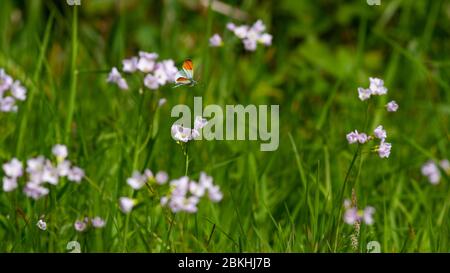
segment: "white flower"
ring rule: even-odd
[[[388,91],[386,87],[384,87],[384,81],[378,78],[374,78],[370,77],[369,79],[370,83],[369,89],[370,89],[373,95],[383,95],[387,93],[387,91]]]
[[[50,161],[48,160],[46,160],[42,173],[42,180],[43,182],[47,182],[53,185],[56,185],[58,182],[59,177],[58,173],[58,169],[54,167]]]
[[[121,69],[125,72],[132,73],[136,71],[137,70],[138,58],[136,57],[132,57],[128,59],[124,59],[122,62],[123,66],[123,69]]]
[[[4,164],[3,165],[3,169],[6,175],[13,178],[21,177],[23,175],[23,171],[22,162],[17,159],[18,158],[13,158],[12,160]]]
[[[10,192],[14,190],[18,187],[17,178],[13,177],[9,177],[5,176],[4,178],[3,176],[3,190],[6,192]]]
[[[119,202],[120,208],[123,213],[130,213],[135,205],[135,200],[132,199],[127,197],[120,197]]]
[[[37,224],[36,224],[38,228],[45,231],[47,229],[47,225],[46,222],[41,219],[39,220],[38,220]]]
[[[361,101],[365,101],[365,100],[369,99],[372,94],[371,90],[370,89],[366,89],[359,87],[358,90],[358,94],[359,98]]]
[[[377,150],[380,158],[388,158],[390,154],[392,145],[391,144],[384,141],[384,139],[382,139],[378,149]]]
[[[214,202],[218,202],[222,200],[223,196],[222,192],[220,190],[219,186],[215,185],[208,189],[208,196],[210,200]]]
[[[53,146],[52,151],[53,155],[60,161],[64,160],[68,155],[68,150],[66,146],[61,144],[57,144]]]
[[[393,100],[394,101],[390,101],[386,106],[388,112],[395,112],[397,111],[399,107],[397,103]]]
[[[205,193],[205,189],[201,184],[194,182],[196,181],[191,181],[189,184],[189,189],[190,193],[198,197],[202,197]]]
[[[101,217],[97,216],[92,219],[91,220],[92,226],[95,228],[103,228],[106,224],[106,223]]]
[[[216,33],[216,34],[213,35],[209,40],[209,45],[212,47],[219,47],[223,45],[223,43],[222,39],[220,35]]]
[[[141,71],[142,72],[147,73],[152,72],[155,66],[155,61],[158,57],[158,54],[154,53],[149,53],[141,51],[139,53],[139,59],[137,65],[137,69]]]
[[[174,124],[171,129],[172,136],[174,140],[178,141],[185,142],[185,143],[192,139],[192,130],[188,128],[186,128],[180,125],[176,124]]]
[[[25,187],[24,190],[25,195],[32,198],[36,200],[48,194],[49,192],[49,190],[48,189],[41,186],[40,185],[40,184],[32,182],[28,182]]]
[[[258,39],[258,42],[266,46],[270,46],[272,43],[273,36],[271,34],[265,33],[261,35],[260,35]]]
[[[59,176],[64,177],[68,175],[70,171],[71,163],[71,162],[67,160],[62,160],[64,161],[59,162],[57,166],[57,171]]]
[[[25,87],[22,86],[20,82],[16,80],[11,86],[10,88],[11,90],[11,94],[18,100],[24,101],[26,98],[26,91]]]
[[[158,173],[157,171],[155,178],[157,183],[161,185],[166,183],[168,180],[168,175],[167,173],[163,171],[159,171]]]
[[[131,177],[127,179],[127,184],[135,190],[137,190],[143,187],[145,184],[147,180],[148,179],[137,171],[134,171]]]
[[[78,167],[72,167],[69,171],[67,175],[68,180],[79,183],[83,179],[85,175],[84,170]]]
[[[78,220],[74,223],[74,227],[76,231],[81,232],[85,231],[87,227],[87,222],[85,221]]]
[[[15,104],[16,102],[14,98],[10,96],[8,96],[1,99],[0,97],[0,111],[3,112],[17,112],[18,108],[16,104]]]

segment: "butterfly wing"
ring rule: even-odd
[[[188,59],[186,60],[185,60],[182,66],[182,68],[186,75],[188,79],[193,79],[194,73],[193,67],[193,63],[192,60]]]

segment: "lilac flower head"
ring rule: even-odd
[[[77,220],[76,222],[75,220],[74,227],[76,231],[81,232],[85,231],[87,227],[87,223],[85,221]]]
[[[134,171],[131,177],[127,179],[127,184],[133,188],[135,190],[137,190],[143,187],[145,184],[147,180],[147,177],[146,177],[137,171]]]
[[[384,130],[382,125],[379,125],[379,126],[375,128],[374,133],[375,137],[383,140],[387,137],[387,134],[385,130]]]
[[[37,225],[38,228],[45,231],[47,228],[47,223],[41,219],[39,219],[36,225]]]
[[[375,213],[375,209],[373,207],[369,206],[363,210],[363,213],[362,218],[364,222],[368,225],[372,225],[374,223],[373,214]]]
[[[220,35],[216,33],[216,34],[213,35],[209,40],[209,45],[212,47],[219,47],[223,45],[223,43],[222,39]]]
[[[6,96],[8,97],[0,98],[0,111],[3,112],[17,112],[18,108],[16,104],[15,104],[16,102],[14,98],[10,96]]]
[[[390,144],[392,143],[388,143],[383,140],[382,140],[377,150],[380,158],[388,158],[390,154],[392,145]]]
[[[168,174],[164,171],[160,171],[156,173],[155,179],[158,185],[159,184],[161,185],[164,184],[168,181]]]
[[[126,81],[121,75],[117,69],[116,67],[113,67],[107,78],[107,82],[117,84],[120,89],[124,90],[128,90],[128,85]]]
[[[4,69],[0,69],[0,98],[4,91],[8,90],[11,86],[13,82],[13,81],[12,77],[5,73]]]
[[[382,95],[386,94],[388,90],[387,89],[384,85],[384,81],[378,78],[373,78],[371,77],[369,78],[370,84],[369,88],[373,95]]]
[[[95,228],[103,228],[106,224],[106,223],[101,217],[97,216],[92,219],[91,220],[92,226]]]
[[[122,69],[124,72],[131,73],[135,72],[137,70],[138,58],[136,57],[132,57],[128,59],[125,59],[122,61],[123,67]]]
[[[83,179],[85,175],[84,170],[78,167],[72,167],[68,173],[67,177],[70,181],[78,183]]]
[[[358,96],[361,101],[364,101],[370,98],[372,94],[372,91],[369,89],[367,89],[360,87],[358,89]]]
[[[3,177],[3,191],[6,192],[10,192],[14,190],[18,187],[17,178],[13,177],[10,177],[7,176]]]
[[[191,129],[187,128],[177,124],[173,124],[171,129],[172,137],[174,140],[186,143],[187,142],[192,139],[192,133]]]
[[[22,162],[17,159],[18,158],[13,158],[12,160],[4,164],[3,165],[3,169],[6,175],[12,178],[17,178],[22,176],[23,175],[23,171]]]
[[[393,100],[394,101],[390,101],[387,105],[386,103],[386,108],[388,112],[395,112],[397,111],[399,107],[397,103]]]
[[[147,73],[152,72],[155,66],[155,61],[158,57],[158,54],[154,53],[149,53],[141,51],[139,53],[139,59],[137,65],[137,69],[138,69],[142,72]]]
[[[53,146],[52,151],[53,155],[57,157],[58,161],[61,161],[65,159],[68,155],[68,150],[66,146],[61,144],[57,144]]]
[[[349,144],[353,144],[357,142],[358,140],[358,132],[356,130],[353,132],[351,132],[346,135],[347,140]]]
[[[44,196],[48,195],[49,191],[47,188],[40,186],[40,184],[32,182],[29,182],[25,185],[24,190],[25,195],[35,200],[37,200]]]
[[[148,88],[152,90],[154,90],[158,89],[159,85],[159,79],[155,76],[151,74],[148,74],[144,79],[144,85]]]
[[[11,87],[10,86],[12,96],[16,99],[22,101],[24,101],[26,98],[26,92],[27,94],[26,88],[21,85],[20,81],[15,80]]]
[[[120,208],[123,213],[130,213],[135,205],[136,204],[135,200],[127,197],[121,197],[119,200],[119,202]]]
[[[441,178],[441,174],[439,169],[435,162],[433,160],[429,160],[421,167],[421,171],[424,176],[426,176],[431,184],[435,185],[439,184]]]

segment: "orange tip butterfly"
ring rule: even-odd
[[[183,62],[182,69],[178,71],[175,77],[175,81],[176,85],[173,87],[175,88],[183,85],[192,86],[196,85],[197,83],[193,78],[194,75],[193,64],[192,60],[188,59],[187,59]]]

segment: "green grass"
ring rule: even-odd
[[[379,241],[383,252],[448,252],[450,247],[449,232],[450,200],[449,175],[443,175],[439,185],[433,186],[420,173],[421,165],[428,160],[449,158],[450,72],[449,52],[450,4],[444,1],[381,0],[382,6],[369,6],[363,1],[224,1],[247,12],[249,19],[238,23],[252,23],[261,17],[274,37],[272,46],[249,53],[224,26],[232,19],[209,8],[191,7],[183,1],[112,1],[90,0],[72,8],[63,1],[3,1],[0,11],[0,67],[28,87],[28,99],[19,105],[19,113],[0,113],[0,164],[16,157],[22,160],[39,155],[50,156],[52,146],[57,143],[68,144],[70,160],[85,170],[87,177],[80,185],[64,181],[52,187],[49,196],[36,201],[26,198],[20,189],[10,193],[0,192],[0,252],[67,252],[66,244],[76,239],[84,252],[365,252],[368,241]],[[171,106],[183,103],[192,106],[194,96],[203,96],[203,104],[280,104],[280,147],[274,152],[261,152],[257,141],[194,141],[188,145],[188,158],[170,136],[170,128],[175,119],[170,117]],[[187,174],[195,180],[205,170],[221,188],[225,198],[219,203],[201,202],[197,214],[173,213],[159,205],[159,192],[145,187],[134,194],[126,183],[133,170],[166,170],[173,179]],[[112,66],[121,67],[121,59],[138,54],[139,50],[159,53],[161,59],[174,59],[178,66],[187,57],[194,59],[198,85],[192,88],[166,86],[154,92],[147,89],[140,93],[142,79],[134,75],[127,77],[131,90],[125,93],[105,81]],[[355,229],[343,222],[343,199],[350,197],[354,188],[359,207],[372,206],[376,208],[374,225],[361,225],[358,250],[351,249],[350,238]],[[389,159],[381,159],[367,147],[348,144],[344,135],[355,129],[368,132],[383,123],[393,147]],[[387,96],[374,97],[365,103],[357,98],[357,86],[368,86],[369,75],[383,78],[389,91]],[[72,227],[76,219],[97,214],[107,220],[106,228],[79,233]],[[120,196],[132,196],[140,201],[131,214],[123,214],[117,205]],[[214,33],[221,34],[226,44],[220,48],[209,48],[208,39]],[[394,98],[401,106],[397,113],[387,113],[383,105]],[[40,231],[35,224],[43,215],[49,230]],[[158,98],[167,98],[167,105],[156,107]]]

